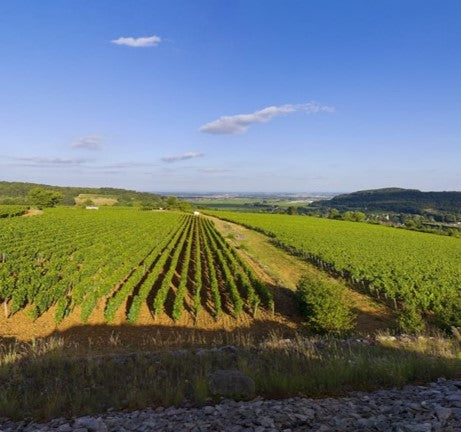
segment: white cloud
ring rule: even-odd
[[[158,45],[162,40],[159,36],[155,35],[135,38],[131,37],[121,37],[117,39],[112,40],[111,43],[118,45],[122,45],[132,47],[153,47]]]
[[[189,152],[179,155],[177,155],[167,156],[160,159],[165,162],[171,163],[179,161],[202,157],[205,155],[203,153],[195,152]]]
[[[304,104],[289,104],[278,106],[270,106],[249,114],[241,114],[230,116],[222,116],[215,120],[205,124],[199,129],[201,132],[213,134],[234,134],[246,132],[253,123],[262,123],[270,121],[273,118],[282,115],[286,115],[295,112],[302,111],[307,113],[330,112],[334,111],[333,107],[324,106],[314,102],[309,102]]]
[[[96,150],[101,148],[102,146],[103,141],[103,137],[102,137],[98,135],[86,135],[88,136],[83,136],[76,139],[72,144],[72,148],[77,149],[85,149]]]

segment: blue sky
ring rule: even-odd
[[[332,1],[251,0],[85,1],[42,1],[1,0],[0,7],[0,180],[29,181],[63,185],[112,186],[158,191],[348,191],[378,187],[397,186],[433,190],[461,190],[461,2],[428,0]]]

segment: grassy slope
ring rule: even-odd
[[[165,337],[159,333],[163,326],[151,321],[149,326],[107,326],[93,322],[86,326],[76,326],[71,330],[89,341],[84,353],[74,340],[71,350],[62,337],[22,344],[12,338],[0,337],[0,414],[19,418],[30,417],[40,419],[105,411],[108,407],[118,409],[187,403],[210,403],[206,377],[211,370],[226,368],[237,368],[255,380],[257,394],[265,397],[312,396],[335,395],[354,389],[371,389],[433,379],[442,376],[448,377],[459,376],[461,352],[459,341],[440,338],[410,340],[405,342],[386,339],[374,345],[349,344],[331,340],[322,341],[298,339],[288,346],[285,339],[271,338],[263,344],[255,336],[254,327],[249,327],[247,333],[202,331],[177,326]],[[274,247],[264,235],[227,222],[217,221],[217,227],[224,234],[235,238],[228,240],[236,245],[258,274],[274,286],[279,293],[279,308],[284,295],[289,308],[290,295],[300,275],[306,272],[319,272],[314,267]],[[246,347],[234,355],[224,355],[214,351],[197,356],[192,349],[171,354],[167,352],[146,356],[138,351],[170,346],[215,346],[231,344]],[[361,296],[353,300],[358,309],[363,311],[364,325],[374,329],[389,325],[391,321],[386,309]],[[123,359],[118,356],[95,357],[96,346],[100,341],[108,346],[106,352],[133,350],[139,352]],[[141,333],[145,339],[136,339]]]
[[[411,382],[426,382],[439,377],[458,377],[461,369],[461,347],[459,341],[437,337],[395,341],[384,339],[368,344],[331,340],[299,339],[291,341],[270,339],[263,345],[247,345],[235,352],[211,350],[206,351],[184,350],[174,352],[140,353],[127,356],[89,356],[85,358],[66,357],[60,340],[4,347],[0,351],[0,415],[18,419],[31,418],[44,420],[53,417],[101,413],[109,409],[136,409],[145,407],[220,402],[210,394],[207,383],[207,375],[214,370],[231,368],[242,371],[256,382],[256,395],[269,398],[297,396],[335,396],[351,390],[367,390],[401,385]]]
[[[405,313],[406,308],[412,307],[426,315],[430,314],[440,327],[446,328],[454,325],[459,326],[460,293],[457,289],[461,281],[461,244],[458,239],[370,224],[323,219],[303,216],[273,215],[250,213],[220,212],[208,212],[224,219],[272,233],[282,246],[316,263],[319,267],[328,269],[334,274],[341,274],[350,281],[369,289],[379,298],[387,297],[390,305],[392,299],[396,300],[395,308]]]

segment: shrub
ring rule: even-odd
[[[421,314],[417,309],[415,303],[405,302],[403,306],[402,310],[398,318],[398,325],[401,331],[408,333],[421,333],[425,328],[425,324],[422,318]]]
[[[46,189],[40,187],[36,187],[29,190],[27,197],[28,202],[39,207],[39,208],[44,207],[53,207],[64,197],[60,192]]]
[[[351,330],[354,324],[354,315],[346,300],[346,294],[344,286],[333,280],[324,279],[307,275],[300,279],[297,286],[296,296],[302,315],[310,326],[316,331],[320,333],[339,334],[345,333]]]

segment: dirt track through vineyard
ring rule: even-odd
[[[321,272],[310,264],[296,257],[289,255],[272,244],[269,238],[264,235],[237,224],[211,217],[216,227],[251,265],[254,270],[263,281],[273,286],[273,290],[276,309],[288,316],[297,312],[293,310],[290,293],[295,290],[297,282],[303,274],[308,273],[313,274]],[[348,299],[357,316],[356,325],[356,330],[364,334],[386,329],[392,326],[394,318],[392,311],[384,305],[377,302],[366,295],[352,289],[346,285]]]

